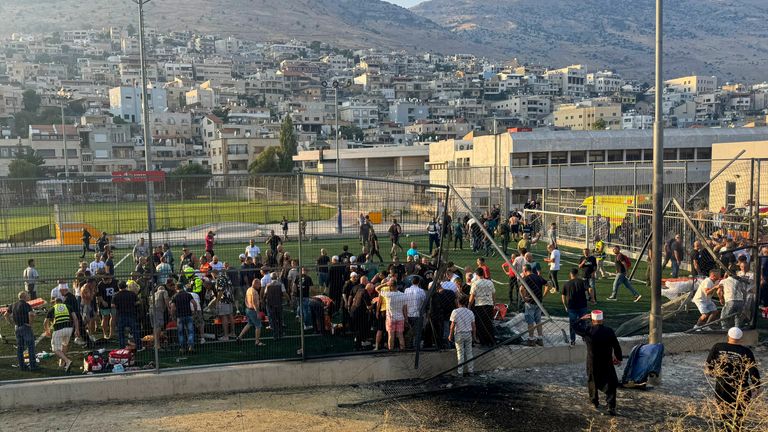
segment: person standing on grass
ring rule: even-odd
[[[478,267],[475,271],[476,277],[471,285],[468,304],[471,308],[479,328],[478,335],[478,339],[481,345],[489,347],[495,345],[494,331],[492,322],[493,318],[493,310],[495,302],[495,287],[492,281],[484,277],[484,270]]]
[[[285,215],[283,217],[280,224],[282,232],[283,232],[283,237],[284,241],[288,241],[288,236],[289,224],[287,219]]]
[[[274,339],[277,340],[281,338],[283,333],[283,301],[287,296],[283,284],[279,281],[278,274],[274,272],[270,275],[272,280],[266,287],[264,293],[264,297],[266,308],[268,312],[270,322],[270,326],[272,330]]]
[[[125,335],[125,328],[129,327],[137,349],[142,350],[140,327],[137,318],[137,308],[139,304],[139,297],[133,292],[126,289],[127,285],[123,280],[119,284],[119,292],[113,296],[111,307],[116,311],[117,319],[118,343],[120,348],[125,348],[127,345],[127,339]]]
[[[744,430],[743,419],[749,403],[758,394],[761,383],[761,379],[754,354],[749,348],[742,345],[743,331],[737,327],[731,327],[728,332],[728,338],[726,343],[716,343],[711,349],[706,362],[705,373],[716,379],[715,391],[717,403],[721,418],[723,430],[736,432]]]
[[[160,284],[152,295],[151,322],[153,329],[154,345],[156,349],[160,349],[162,336],[165,331],[165,316],[170,310],[170,297],[165,284]],[[173,287],[177,284],[173,281]]]
[[[463,242],[465,231],[464,225],[461,220],[457,219],[453,225],[453,249],[456,250],[457,248],[457,243],[459,246],[459,250],[463,250]]]
[[[51,299],[54,304],[52,308],[49,310],[44,323],[45,334],[51,338],[51,347],[55,354],[59,359],[59,367],[63,366],[66,373],[70,372],[73,361],[66,354],[69,348],[70,340],[73,334],[79,331],[77,319],[74,312],[70,311],[61,298]]]
[[[457,358],[458,368],[457,372],[459,377],[463,376],[464,363],[467,362],[466,366],[467,376],[471,376],[474,372],[473,350],[472,346],[477,337],[475,314],[468,309],[468,297],[462,296],[457,299],[457,308],[452,311],[450,315],[450,325],[448,339],[449,342],[455,342]]]
[[[149,258],[149,250],[148,245],[145,244],[145,240],[142,236],[136,244],[133,249],[132,253],[133,259],[135,264],[139,264],[142,258]]]
[[[257,246],[254,239],[250,239],[248,246],[246,246],[245,251],[246,258],[251,258],[255,264],[258,256],[259,261],[260,259],[261,249]]]
[[[508,219],[504,219],[498,226],[496,232],[499,237],[500,236],[502,249],[505,255],[509,254],[508,253],[508,247],[510,240],[510,228]]]
[[[80,258],[85,258],[85,254],[88,252],[94,252],[94,249],[90,247],[90,241],[92,236],[90,232],[85,228],[83,228],[81,236],[82,246],[82,253]]]
[[[369,235],[369,230],[371,229],[371,225],[370,221],[369,216],[361,214],[358,219],[359,229],[359,237],[361,245],[366,245],[368,241]]]
[[[386,320],[385,327],[388,334],[388,347],[389,351],[394,351],[395,347],[395,339],[399,342],[400,351],[406,349],[404,334],[406,323],[406,317],[408,317],[408,306],[405,294],[397,290],[394,284],[394,280],[390,279],[388,290],[381,290],[380,296],[386,298],[387,307],[386,312]]]
[[[245,312],[247,319],[247,323],[236,338],[237,342],[241,342],[250,329],[253,328],[255,336],[255,346],[264,346],[265,344],[260,340],[260,336],[262,328],[262,323],[259,317],[259,311],[261,307],[261,304],[259,291],[260,283],[258,279],[254,279],[245,294]]]
[[[212,276],[215,286],[215,294],[217,315],[221,321],[223,335],[220,340],[223,341],[229,341],[230,335],[234,334],[234,323],[233,314],[234,296],[232,284],[225,273],[217,269],[212,269]]]
[[[536,301],[537,299],[540,304],[547,294],[546,285],[546,281],[540,276],[532,271],[530,264],[525,264],[523,272],[523,279],[526,284],[520,284],[520,297],[524,303],[524,316],[528,329],[528,338],[527,345],[532,347],[537,345],[544,346],[543,339],[543,330],[541,324],[541,310]],[[534,332],[538,333],[538,337],[534,338]],[[529,292],[525,285],[529,287],[531,291]]]
[[[491,279],[491,274],[490,269],[486,263],[486,261],[484,257],[478,257],[476,261],[477,268],[483,271],[481,275],[480,273],[480,277],[486,279]]]
[[[81,284],[80,293],[80,308],[81,314],[84,324],[84,328],[88,335],[90,342],[95,342],[95,338],[98,309],[96,300],[97,286],[95,278],[87,275],[85,281]]]
[[[605,278],[606,274],[603,267],[606,256],[606,250],[605,252],[606,245],[599,235],[595,237],[595,241],[594,246],[593,253],[596,258],[597,262],[597,268],[595,276],[601,278]]]
[[[548,245],[553,245],[557,250],[557,226],[553,221],[547,231],[548,243]]]
[[[420,285],[421,279],[417,276],[411,279],[411,286],[405,289],[404,293],[406,297],[407,307],[408,313],[407,317],[408,325],[410,330],[408,339],[410,340],[409,345],[416,342],[416,338],[419,325],[419,319],[424,302],[426,301],[427,293]],[[413,349],[417,348],[414,344]]]
[[[27,302],[31,299],[28,291],[22,291],[18,293],[18,301],[8,308],[4,314],[5,319],[15,326],[15,334],[17,346],[17,359],[20,370],[25,370],[34,371],[39,370],[37,363],[35,348],[35,339],[32,326],[34,322],[35,315],[31,307]],[[27,366],[25,362],[24,355],[26,349],[28,353],[29,365]]]
[[[440,247],[440,230],[439,225],[436,218],[432,218],[431,222],[428,225],[427,230],[429,242],[429,254],[431,254],[434,247]]]
[[[400,238],[402,234],[402,228],[397,219],[393,219],[388,231],[391,243],[390,255],[393,259],[396,255],[395,248],[398,248],[401,253],[404,249],[400,244]]]
[[[603,324],[604,316],[603,311],[593,310],[590,314],[586,314],[575,326],[576,333],[584,339],[587,347],[587,357],[586,364],[587,368],[589,397],[595,409],[599,408],[599,391],[606,393],[606,401],[608,405],[608,413],[612,416],[616,416],[616,392],[618,385],[618,379],[614,368],[622,363],[622,350],[613,330]],[[591,326],[589,321],[591,318]]]
[[[35,300],[37,297],[36,290],[36,286],[40,278],[37,270],[35,267],[35,259],[28,259],[28,266],[23,272],[23,277],[25,289],[29,295],[30,300]]]
[[[594,294],[593,299],[597,299],[596,290],[596,286],[595,275],[597,267],[597,262],[596,258],[592,255],[589,248],[583,248],[583,255],[580,259],[578,266],[580,268],[583,270],[584,280],[588,283]]]
[[[156,267],[155,272],[156,284],[164,284],[167,280],[172,274],[172,269],[169,263],[167,263],[165,255],[163,256],[160,263]]]
[[[171,313],[176,316],[178,337],[180,348],[180,355],[187,353],[192,354],[195,341],[195,328],[193,320],[193,311],[199,309],[200,305],[196,303],[194,299],[190,293],[184,290],[181,290],[174,295],[170,301],[171,307]]]
[[[617,295],[619,287],[623,285],[629,290],[634,297],[634,302],[638,302],[642,297],[634,288],[628,278],[627,273],[631,265],[631,261],[627,256],[623,254],[618,246],[614,246],[613,250],[615,257],[616,276],[613,285],[612,294],[606,300],[617,300]]]
[[[111,308],[113,297],[118,291],[118,285],[116,280],[109,274],[104,274],[102,280],[98,283],[97,290],[97,301],[101,318],[101,326],[104,339],[111,339],[114,333],[116,322],[114,318],[114,310]]]
[[[575,328],[576,323],[588,312],[587,303],[588,301],[595,305],[595,296],[592,289],[585,280],[578,278],[578,268],[572,268],[569,273],[569,281],[564,284],[561,298],[563,306],[568,314],[570,327],[570,342],[571,346],[575,346],[575,339],[576,335]]]
[[[106,231],[102,231],[101,235],[97,240],[96,244],[97,248],[97,252],[104,253],[106,248],[109,244],[109,239]]]
[[[710,322],[717,320],[719,316],[717,307],[712,299],[713,294],[717,291],[716,284],[720,277],[719,270],[712,269],[709,273],[708,277],[699,283],[697,290],[692,300],[697,307],[701,315],[694,326],[694,330],[700,328]]]
[[[212,231],[208,231],[205,238],[205,251],[211,255],[212,256],[216,255],[215,254],[214,250],[215,242],[215,236],[216,234]]]
[[[270,235],[267,239],[265,243],[267,244],[272,252],[273,256],[277,254],[277,252],[278,246],[282,244],[283,240],[277,235],[276,235],[274,230],[270,230]]]
[[[378,237],[375,232],[374,228],[372,226],[369,230],[368,242],[370,251],[368,255],[370,257],[376,256],[381,262],[385,262],[380,254],[380,245]]]
[[[549,264],[549,277],[553,287],[558,291],[560,291],[559,283],[558,278],[558,274],[560,267],[560,262],[561,256],[560,251],[557,247],[556,243],[551,243],[547,246],[547,250],[549,253],[549,257],[544,259],[545,262]]]

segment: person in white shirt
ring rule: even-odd
[[[100,272],[98,271],[105,268],[105,264],[101,259],[101,254],[97,253],[95,254],[94,255],[94,261],[92,261],[89,265],[89,270],[91,273],[91,275],[96,275]]]
[[[248,246],[246,246],[245,251],[245,256],[247,257],[251,257],[256,263],[256,258],[260,255],[261,251],[259,247],[255,245],[255,240],[251,239]]]
[[[460,296],[457,301],[458,308],[452,311],[450,317],[450,327],[448,341],[455,342],[458,366],[458,376],[463,376],[464,362],[466,365],[467,375],[471,376],[474,372],[473,351],[472,346],[473,342],[476,338],[476,329],[475,314],[467,308],[469,299],[465,296]]]
[[[459,288],[457,281],[460,281],[460,277],[453,273],[446,273],[446,280],[441,282],[441,286],[445,289],[457,293]]]
[[[730,274],[722,280],[716,287],[720,303],[724,305],[721,314],[721,328],[725,330],[732,327],[740,327],[741,323],[741,316],[744,306],[744,293],[742,290],[741,282]]]
[[[34,300],[37,298],[36,289],[36,285],[39,278],[39,274],[35,267],[35,259],[28,259],[28,266],[23,272],[23,277],[25,289],[29,294],[30,300]]]
[[[478,338],[481,344],[485,346],[493,346],[495,342],[492,322],[493,310],[495,302],[495,286],[491,280],[483,278],[484,272],[482,268],[478,268],[475,272],[476,276],[471,286],[469,298],[469,304],[475,314],[479,328],[478,333]]]
[[[412,279],[412,285],[404,290],[407,305],[408,315],[407,319],[410,330],[409,333],[408,344],[411,345],[411,340],[415,342],[420,313],[427,296],[426,291],[419,286],[421,279],[417,276]]]
[[[62,300],[62,303],[65,299],[65,296],[59,291],[63,288],[64,288],[68,290],[68,286],[65,282],[65,281],[60,279],[59,281],[58,279],[58,285],[54,288],[52,289],[50,298],[52,299],[56,299],[57,298]]]
[[[717,307],[712,299],[712,296],[716,290],[716,283],[720,276],[719,270],[714,269],[709,272],[708,277],[700,282],[692,301],[697,307],[701,315],[694,327],[694,329],[700,328],[707,323],[717,320],[719,316]]]
[[[388,349],[393,352],[395,345],[395,338],[399,341],[401,351],[406,347],[404,336],[405,319],[408,315],[408,302],[405,294],[395,290],[389,291],[382,290],[379,294],[387,299],[386,321],[385,326],[388,336]]]
[[[557,291],[561,291],[560,290],[558,279],[558,272],[560,268],[560,259],[561,255],[559,250],[555,244],[550,244],[546,247],[549,253],[549,257],[544,259],[545,262],[549,264],[549,274],[550,280]]]
[[[213,256],[211,263],[211,271],[216,270],[220,272],[224,269],[224,263],[220,261],[219,260],[218,256]]]

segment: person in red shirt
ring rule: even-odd
[[[490,269],[485,262],[485,258],[480,256],[477,260],[477,268],[482,269],[483,271],[483,278],[485,279],[489,279],[491,278]]]
[[[208,252],[213,256],[215,255],[214,250],[215,237],[215,233],[213,231],[209,231],[206,236],[205,241],[205,248],[206,252]]]

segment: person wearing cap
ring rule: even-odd
[[[716,379],[715,392],[724,430],[733,431],[742,431],[744,413],[751,399],[756,396],[761,383],[761,379],[753,352],[747,347],[742,345],[743,331],[737,327],[733,327],[728,330],[728,341],[714,344],[706,360],[705,373]]]
[[[69,343],[73,333],[79,333],[78,322],[74,312],[69,310],[62,300],[62,298],[52,298],[53,306],[49,311],[44,321],[45,334],[51,338],[51,347],[55,355],[60,359],[59,363],[67,373],[71,370],[72,361],[66,354],[69,347]]]
[[[608,413],[612,416],[616,416],[616,390],[618,386],[618,381],[615,370],[615,366],[620,365],[622,357],[622,350],[613,329],[604,325],[604,313],[599,310],[594,310],[589,314],[584,315],[575,326],[576,333],[582,337],[587,347],[587,357],[586,361],[589,397],[595,409],[599,408],[599,391],[606,393],[606,401],[608,405]]]

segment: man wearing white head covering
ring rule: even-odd
[[[604,316],[603,312],[599,310],[593,310],[590,314],[584,315],[575,327],[576,333],[584,338],[587,348],[587,358],[586,362],[588,379],[588,388],[590,399],[595,408],[599,408],[599,397],[598,390],[605,393],[608,406],[608,413],[612,416],[616,416],[616,392],[618,381],[615,370],[615,366],[621,364],[622,354],[621,347],[613,330],[603,324]]]
[[[705,370],[707,374],[716,378],[715,390],[723,424],[723,430],[742,430],[743,415],[750,399],[755,396],[760,386],[760,376],[753,352],[747,347],[742,345],[743,333],[739,327],[733,327],[729,329],[727,342],[716,343],[711,349],[706,362]]]

